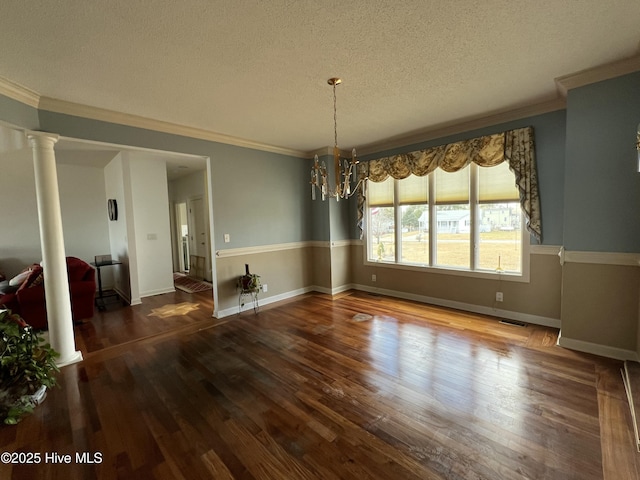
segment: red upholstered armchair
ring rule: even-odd
[[[0,297],[0,305],[4,305],[15,313],[19,313],[25,321],[35,329],[45,329],[48,327],[42,266],[36,264],[31,267],[31,272],[15,292]],[[72,317],[74,321],[90,318],[94,315],[94,302],[96,289],[95,270],[87,263],[75,257],[66,257],[71,301]]]

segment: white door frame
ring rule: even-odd
[[[215,248],[214,220],[213,215],[214,210],[213,205],[213,191],[212,182],[213,178],[212,167],[212,161],[210,157],[206,157],[206,186],[205,190],[208,207],[209,217],[208,221],[209,227],[209,237],[210,251],[209,249],[210,259],[208,263],[211,267],[212,293],[214,300],[214,310],[212,316],[217,318],[219,309],[220,302],[215,300],[218,298],[217,279],[217,274]]]

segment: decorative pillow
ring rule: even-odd
[[[34,287],[40,285],[44,283],[43,273],[41,270],[40,273],[29,283],[28,287]]]
[[[12,286],[19,286],[23,283],[26,278],[28,278],[31,273],[31,269],[27,269],[14,277],[9,281],[9,285]]]
[[[31,270],[29,275],[22,284],[20,290],[34,286],[34,282],[39,282],[35,284],[43,283],[42,275],[43,271],[42,267],[37,264],[33,264],[29,269]]]

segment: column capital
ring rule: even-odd
[[[39,131],[27,131],[26,134],[30,144],[33,147],[50,144],[52,147],[59,140],[60,136],[52,133]]]

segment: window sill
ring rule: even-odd
[[[475,271],[444,267],[440,266],[436,267],[424,265],[399,264],[390,262],[365,260],[364,265],[368,267],[378,267],[412,271],[430,274],[440,274],[475,278],[491,280],[496,280],[525,283],[530,283],[528,269],[521,273],[509,272]]]

